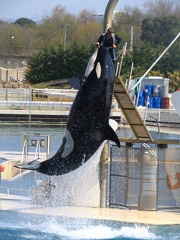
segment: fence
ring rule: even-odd
[[[180,154],[180,148],[155,148],[133,147],[123,147],[119,150],[115,145],[111,145],[110,149],[110,167],[109,198],[109,207],[122,207],[130,209],[151,210],[179,208],[180,206],[180,162],[179,158]]]
[[[23,88],[19,89],[13,89],[4,88],[0,89],[0,109],[8,109],[10,108],[19,110],[22,109],[32,109],[30,110],[36,109],[40,110],[41,109],[58,110],[62,108],[62,110],[69,110],[72,104],[74,98],[77,92],[76,90],[50,89],[46,89],[42,90],[38,89],[27,89]]]

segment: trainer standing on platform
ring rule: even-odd
[[[111,27],[107,29],[107,32],[101,35],[96,43],[97,46],[101,46],[109,48],[109,52],[113,62],[117,61],[116,60],[115,50],[114,50],[121,41],[121,38],[117,35],[114,33],[114,29]]]

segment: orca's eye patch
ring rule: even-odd
[[[101,66],[99,62],[98,62],[96,66],[96,72],[97,78],[100,78],[101,74]]]

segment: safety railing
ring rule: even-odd
[[[59,109],[69,110],[75,97],[77,92],[76,90],[53,89],[47,89],[49,90],[44,89],[38,90],[40,89],[0,89],[0,109],[4,109],[25,110],[40,110],[46,109],[53,110],[61,110]]]
[[[38,133],[33,133],[35,134],[25,134],[24,136],[23,147],[21,157],[21,163],[24,161],[28,161],[28,158],[29,154],[34,154],[34,159],[37,159],[41,157],[41,150],[44,149],[45,149],[46,157],[49,155],[50,149],[50,136],[48,135],[42,135]]]

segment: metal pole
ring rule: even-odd
[[[120,76],[122,66],[123,62],[123,59],[126,53],[127,43],[128,42],[126,42],[123,47],[122,53],[121,60],[118,71],[117,76]]]
[[[133,27],[131,27],[131,36],[130,47],[130,51],[133,51]]]
[[[158,58],[151,66],[140,79],[132,88],[129,92],[130,92],[135,89],[135,88],[144,78],[147,74],[155,65],[162,57],[168,50],[179,37],[180,35],[180,31],[178,34],[174,39],[169,45]]]
[[[107,207],[107,203],[106,199],[107,195],[108,176],[107,178],[108,172],[108,143],[106,143],[101,154],[100,165],[100,190],[101,188],[100,195],[100,207],[103,208]]]
[[[141,88],[141,81],[139,85],[138,93],[136,101],[136,106],[138,106],[139,97]]]
[[[14,39],[14,36],[11,36],[10,41],[10,53],[12,56],[12,39]]]
[[[141,157],[140,168],[140,178],[139,193],[138,206],[138,210],[140,211],[144,210],[144,207],[143,204],[144,206],[143,202],[144,204],[143,197],[144,199],[143,188],[144,190],[143,181],[143,168],[144,170],[143,161],[143,152],[142,143],[141,146],[141,151],[140,149],[141,153]]]
[[[64,51],[66,51],[66,46],[67,32],[67,26],[65,26],[64,29]]]
[[[151,115],[148,115],[155,120],[156,120],[158,129],[158,137],[160,140],[160,127],[159,120]]]
[[[104,17],[104,32],[105,32],[107,24],[108,24],[109,27],[112,27],[112,17],[114,9],[116,5],[119,0],[109,0],[109,1],[106,7]]]
[[[127,85],[129,90],[130,85],[129,87],[129,85],[132,78],[132,72],[134,67],[134,63],[132,62],[131,66],[129,80]]]
[[[30,129],[31,125],[31,111],[32,97],[32,91],[30,88],[29,93],[29,113],[28,126]],[[29,89],[26,89],[26,93],[27,91]]]
[[[46,152],[46,156],[48,156],[50,152],[50,135],[47,136],[47,141]]]
[[[67,39],[67,28],[70,26],[68,25],[63,25],[60,27],[64,28],[64,51],[66,51]]]

